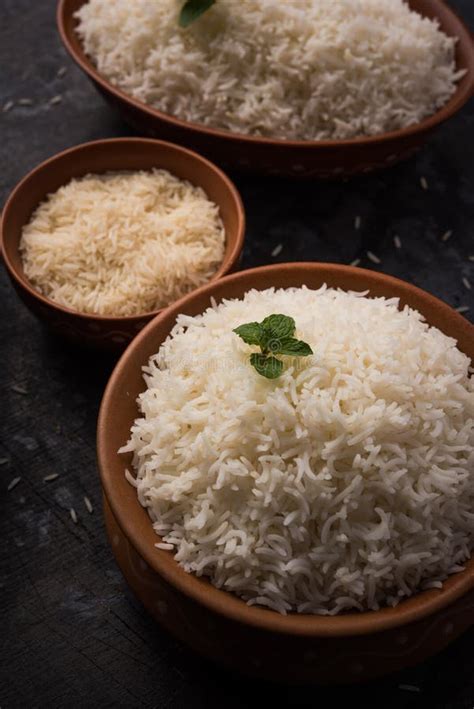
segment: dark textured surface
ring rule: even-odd
[[[472,709],[474,702],[474,631],[469,632],[442,655],[420,667],[369,686],[338,690],[286,689],[234,677],[194,657],[151,622],[127,590],[106,543],[100,508],[100,491],[95,462],[95,424],[101,393],[114,363],[75,351],[49,336],[17,300],[2,269],[0,280],[2,311],[0,389],[0,489],[0,706],[5,709],[16,707],[239,707],[264,702],[293,707],[325,706],[333,701],[373,706]],[[474,264],[467,259],[474,251],[474,106],[472,102],[415,159],[383,174],[342,184],[297,183],[237,177],[249,218],[244,267],[275,261],[314,260],[349,262],[361,256],[363,265],[371,265],[364,256],[368,249],[381,256],[383,271],[411,280],[456,306],[474,305],[473,296],[462,283],[463,276],[474,280]],[[130,134],[126,126],[106,107],[60,47],[54,23],[54,0],[0,0],[0,107],[13,100],[16,106],[0,114],[0,204],[21,176],[40,161],[65,147],[96,138]],[[474,28],[474,5],[471,0],[452,1]],[[88,515],[83,502],[86,493],[94,503],[94,513]],[[22,479],[14,490],[6,492],[9,481],[19,475]],[[399,234],[404,247],[398,252],[393,245],[393,234]],[[68,512],[74,506],[80,521],[74,526]],[[43,476],[59,472],[59,479],[45,484]],[[439,237],[449,229],[454,235],[444,244]],[[420,176],[428,179],[429,191],[420,187]],[[284,247],[276,259],[271,251],[280,243]],[[21,98],[33,100],[31,107],[17,104]],[[355,216],[361,216],[361,230],[354,230]],[[60,105],[48,103],[56,95],[63,96]],[[419,691],[402,690],[399,685],[414,685]],[[62,66],[68,69],[63,79],[56,75]]]

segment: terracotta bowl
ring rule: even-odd
[[[116,453],[128,438],[131,425],[138,414],[136,400],[145,387],[140,370],[169,334],[179,312],[195,316],[209,306],[211,295],[218,301],[224,298],[241,297],[251,288],[306,286],[318,289],[323,283],[349,290],[368,290],[375,296],[399,297],[402,305],[408,304],[422,312],[428,321],[456,339],[464,352],[474,359],[474,327],[450,307],[422,290],[392,277],[357,268],[326,264],[304,263],[269,266],[237,273],[200,289],[163,312],[145,328],[125,352],[112,375],[105,392],[98,422],[98,460],[104,493],[107,530],[115,557],[126,579],[152,616],[182,641],[206,656],[242,672],[276,680],[297,682],[342,683],[365,680],[415,664],[442,649],[474,623],[474,559],[468,563],[465,571],[449,578],[441,589],[421,593],[393,608],[364,613],[350,613],[333,617],[291,614],[283,616],[273,611],[247,605],[236,596],[215,588],[207,581],[186,573],[175,561],[171,553],[156,549],[157,538],[148,515],[138,502],[134,488],[125,479],[125,469],[131,466],[130,457]]]
[[[73,341],[84,345],[111,351],[121,351],[133,338],[159,311],[155,311],[127,317],[113,317],[83,314],[57,304],[37,292],[25,277],[19,249],[22,230],[36,208],[47,196],[72,179],[90,173],[99,173],[111,170],[130,170],[162,168],[203,188],[210,198],[219,206],[226,233],[226,248],[223,262],[211,280],[214,281],[233,270],[239,262],[243,245],[245,229],[245,213],[239,194],[233,184],[221,170],[199,155],[179,146],[150,139],[126,138],[92,142],[69,149],[47,160],[27,175],[12,192],[3,211],[0,230],[2,254],[7,271],[18,294],[29,309],[55,331]]]
[[[174,141],[192,148],[223,164],[243,170],[270,175],[329,178],[344,177],[388,167],[411,156],[425,141],[432,130],[456,113],[471,96],[474,86],[474,44],[468,29],[443,0],[407,0],[410,6],[424,16],[438,19],[445,33],[459,38],[456,53],[458,68],[468,70],[450,101],[434,115],[412,127],[375,137],[338,141],[300,141],[251,137],[180,120],[136,100],[114,86],[98,73],[89,57],[85,54],[76,31],[75,12],[88,0],[59,0],[57,16],[59,30],[64,44],[73,59],[88,76],[108,102],[121,112],[125,120],[141,133]]]

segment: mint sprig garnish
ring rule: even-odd
[[[179,18],[179,24],[181,28],[186,28],[190,25],[215,4],[215,0],[187,0],[182,7]]]
[[[282,374],[285,364],[274,355],[301,356],[308,356],[313,354],[311,347],[306,343],[294,337],[296,326],[294,319],[288,316],[280,314],[275,314],[267,317],[261,323],[253,322],[241,325],[233,330],[246,344],[259,346],[262,352],[250,354],[250,363],[260,375],[270,379],[276,379]]]

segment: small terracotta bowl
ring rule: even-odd
[[[3,211],[1,223],[1,249],[7,271],[18,294],[29,309],[57,333],[77,343],[105,350],[122,351],[133,338],[159,311],[148,312],[136,316],[114,317],[84,314],[62,306],[39,294],[25,277],[19,247],[23,227],[28,223],[34,210],[48,195],[75,178],[91,173],[100,173],[112,170],[148,170],[154,168],[162,168],[202,188],[219,207],[226,234],[226,247],[223,261],[211,281],[216,280],[235,269],[241,256],[245,231],[245,213],[238,191],[226,175],[217,167],[201,156],[177,145],[149,139],[121,138],[83,144],[60,153],[38,166],[21,181],[11,194]]]
[[[141,133],[186,145],[225,165],[247,171],[263,174],[298,177],[339,178],[386,168],[409,157],[422,146],[433,129],[451,117],[466,103],[474,90],[474,43],[468,29],[443,0],[407,0],[410,7],[424,16],[437,19],[445,33],[459,38],[456,50],[457,68],[468,70],[450,101],[434,115],[411,127],[373,137],[332,141],[301,141],[255,137],[234,133],[184,121],[162,112],[134,99],[113,85],[97,71],[91,59],[85,54],[76,30],[75,12],[88,0],[59,0],[57,18],[60,35],[65,46],[72,58],[91,80],[104,98],[122,114],[125,120]]]
[[[98,459],[104,494],[107,531],[115,557],[126,579],[152,616],[182,641],[206,656],[242,672],[280,681],[330,683],[347,683],[369,679],[416,664],[442,649],[474,623],[474,560],[469,561],[464,572],[449,577],[442,589],[423,592],[401,603],[398,607],[363,613],[350,613],[333,617],[291,614],[283,616],[273,611],[247,605],[236,596],[215,588],[206,580],[187,573],[176,563],[171,553],[156,549],[157,538],[147,513],[139,504],[135,490],[125,479],[125,468],[131,468],[131,457],[116,452],[128,440],[130,428],[138,414],[136,398],[145,388],[141,370],[168,335],[179,313],[197,315],[209,307],[211,297],[217,299],[241,297],[251,288],[306,286],[317,289],[324,283],[347,290],[368,291],[374,296],[399,297],[402,306],[407,304],[423,313],[428,322],[456,339],[461,350],[474,359],[474,326],[441,301],[414,286],[389,276],[361,269],[331,264],[299,263],[264,267],[235,274],[199,289],[162,313],[145,328],[125,352],[112,375],[105,392],[98,422]]]

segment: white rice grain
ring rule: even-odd
[[[379,257],[371,251],[367,251],[366,254],[367,258],[371,261],[376,264],[381,264],[381,260],[380,257]]]
[[[281,252],[283,248],[283,244],[279,244],[272,250],[271,255],[273,257],[277,257]]]
[[[21,479],[21,477],[16,477],[12,479],[7,487],[7,491],[11,491],[12,490],[20,483]]]

